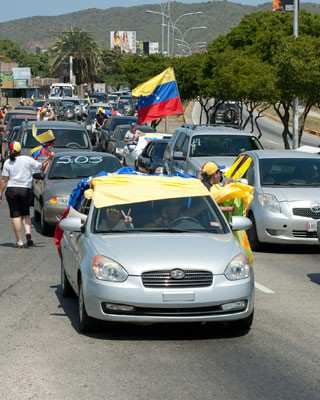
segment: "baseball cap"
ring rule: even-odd
[[[16,141],[9,144],[9,149],[11,153],[16,152],[16,153],[20,153],[21,151],[21,144],[18,142]]]
[[[220,171],[220,168],[216,163],[212,162],[206,162],[202,167],[201,172],[206,174],[210,176],[211,175],[215,174],[218,171]]]

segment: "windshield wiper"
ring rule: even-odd
[[[49,180],[58,180],[62,179],[60,180],[65,179],[72,179],[72,178],[65,176],[53,176],[55,177],[50,177]]]

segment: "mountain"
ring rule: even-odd
[[[159,5],[151,4],[141,6],[125,7],[116,7],[105,9],[89,9],[57,16],[25,18],[7,22],[0,23],[0,38],[5,38],[16,41],[26,48],[42,47],[47,48],[54,42],[55,38],[71,28],[76,26],[91,33],[102,47],[108,48],[110,44],[110,31],[117,30],[131,30],[136,31],[138,40],[161,41],[161,20],[160,16],[145,13],[147,9],[159,11]],[[271,3],[258,6],[242,5],[226,1],[212,1],[192,3],[173,2],[173,19],[185,13],[195,11],[202,11],[203,15],[190,16],[183,18],[178,26],[183,31],[193,26],[208,26],[207,30],[189,30],[185,37],[188,42],[205,41],[209,42],[218,36],[227,32],[239,23],[243,16],[261,9],[271,8]],[[311,12],[320,13],[320,4],[304,4],[303,8]],[[142,0],[129,0],[129,2],[139,2]]]

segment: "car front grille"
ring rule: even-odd
[[[316,219],[320,219],[320,211],[318,212],[313,211],[311,208],[293,208],[293,215],[304,217],[306,217]]]
[[[293,230],[292,233],[294,237],[301,238],[317,238],[317,232],[311,232],[300,230]]]
[[[173,279],[171,276],[171,270],[164,270],[160,271],[154,271],[146,272],[142,274],[142,282],[145,287],[154,288],[186,288],[207,287],[212,285],[213,278],[213,274],[208,271],[188,270],[184,270],[185,275],[183,279]]]

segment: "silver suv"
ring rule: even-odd
[[[262,149],[262,145],[255,136],[244,132],[237,129],[218,126],[185,125],[177,129],[174,136],[167,146],[164,156],[165,167],[168,173],[173,173],[177,171],[182,171],[197,176],[203,164],[209,161],[213,161],[225,168],[229,167],[240,153],[251,150]]]

